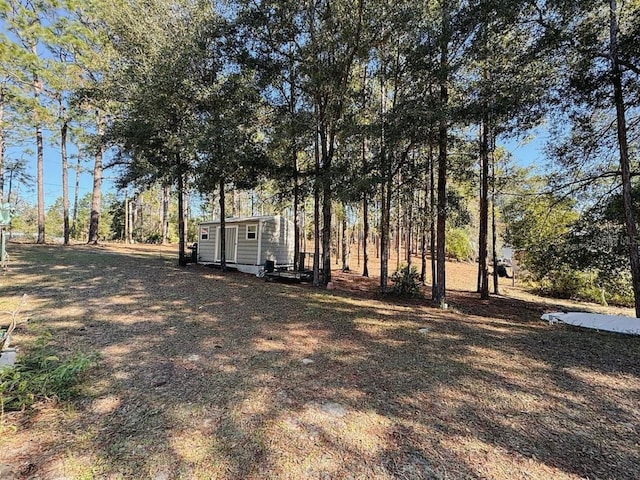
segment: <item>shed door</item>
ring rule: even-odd
[[[238,226],[226,226],[225,229],[225,253],[226,261],[235,263],[237,260],[237,238]],[[218,235],[217,244],[217,260],[221,262],[221,252],[220,243],[221,235]]]

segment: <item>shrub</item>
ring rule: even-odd
[[[157,233],[153,233],[149,234],[145,240],[145,243],[150,244],[161,244],[162,240],[162,236],[161,234],[156,232]]]
[[[576,270],[565,266],[547,272],[544,278],[534,283],[534,287],[540,294],[551,297],[586,301],[603,304],[611,304],[629,307],[633,305],[633,294],[630,275],[620,274],[614,277],[610,275],[604,276],[595,271],[589,270]]]
[[[64,360],[53,354],[49,344],[51,337],[51,333],[43,333],[38,337],[32,350],[13,367],[0,372],[0,412],[4,410],[23,410],[39,400],[64,400],[73,397],[75,393],[74,388],[77,384],[81,374],[96,360],[93,356],[77,353]]]
[[[420,295],[419,276],[416,267],[404,265],[390,277],[393,282],[392,292],[396,295],[404,297],[412,297]]]
[[[591,278],[582,272],[571,269],[567,267],[563,267],[546,273],[544,278],[540,280],[538,288],[541,294],[557,298],[568,299],[577,298],[580,292],[585,292],[589,290],[592,284]]]
[[[629,271],[614,273],[610,272],[605,272],[606,274],[599,273],[598,280],[606,296],[606,300],[609,304],[628,307],[634,307],[634,297],[631,272]]]
[[[446,248],[447,254],[459,261],[465,261],[473,256],[473,248],[464,230],[459,228],[455,228],[447,232],[446,239]]]

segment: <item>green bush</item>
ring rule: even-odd
[[[156,232],[157,233],[152,233],[146,236],[145,243],[150,244],[161,244],[162,242],[162,236],[161,234]]]
[[[589,270],[585,271],[572,269],[566,265],[546,273],[544,278],[534,284],[538,293],[550,297],[586,301],[603,304],[610,304],[624,306],[633,306],[633,294],[630,276],[621,274],[615,277],[598,275],[598,272]]]
[[[616,274],[611,274],[611,272],[606,272],[606,275],[599,275],[599,283],[605,293],[607,303],[614,305],[634,308],[634,297],[631,274],[630,270]]]
[[[565,267],[548,272],[539,282],[539,290],[541,294],[557,298],[568,299],[577,298],[580,292],[585,292],[590,289],[591,279],[581,272]]]
[[[447,232],[446,239],[446,251],[448,255],[460,261],[465,261],[473,256],[473,248],[468,239],[466,232],[460,228],[456,228]]]
[[[0,372],[0,412],[6,410],[23,410],[40,400],[64,400],[73,397],[76,393],[74,389],[78,382],[81,374],[96,360],[91,356],[77,353],[66,359],[61,359],[53,353],[49,345],[51,334],[45,333],[39,336],[33,349],[12,368],[6,369]]]
[[[420,295],[419,276],[416,267],[404,265],[390,277],[393,283],[392,292],[394,294],[403,297],[414,297]]]

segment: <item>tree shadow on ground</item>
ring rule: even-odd
[[[5,295],[27,292],[38,301],[37,321],[53,331],[59,350],[98,351],[101,365],[85,381],[85,397],[76,403],[74,414],[33,415],[18,432],[16,439],[32,438],[29,448],[16,450],[17,476],[83,472],[91,467],[97,477],[160,478],[497,478],[501,476],[631,478],[640,468],[640,456],[636,447],[640,372],[635,339],[548,326],[539,321],[538,306],[517,301],[500,306],[492,317],[490,309],[456,301],[457,311],[443,311],[412,303],[400,305],[338,291],[324,292],[305,286],[266,283],[248,275],[221,272],[197,266],[180,269],[164,258],[70,249],[63,255],[54,247],[34,265],[31,247],[26,247],[13,268],[31,281],[15,284]]]

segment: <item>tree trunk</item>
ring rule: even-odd
[[[37,216],[38,230],[37,243],[41,244],[45,243],[45,218],[44,195],[43,150],[43,137],[41,123],[38,112],[40,104],[39,97],[42,86],[37,74],[34,74],[33,78],[34,98],[36,106],[34,110],[34,119],[36,138],[37,177]],[[36,53],[34,46],[34,54]]]
[[[380,141],[380,170],[382,177],[380,187],[381,205],[380,220],[378,232],[380,239],[379,249],[380,269],[380,292],[386,293],[388,282],[388,271],[390,239],[390,218],[391,198],[390,200],[391,187],[387,188],[392,182],[391,169],[386,146],[386,102],[387,92],[385,80],[381,77],[380,84],[380,116],[381,120]]]
[[[480,198],[479,205],[480,223],[479,227],[478,252],[479,259],[478,264],[478,276],[479,280],[478,289],[482,299],[489,299],[488,270],[487,262],[488,252],[488,182],[489,172],[488,149],[488,115],[484,113],[480,129],[480,175]],[[494,270],[497,268],[494,264]]]
[[[77,231],[77,217],[78,213],[79,193],[79,189],[81,166],[81,157],[80,148],[78,148],[77,159],[75,171],[75,179],[74,202],[72,218],[72,225],[71,229],[73,234],[73,236],[76,240],[80,238]]]
[[[412,245],[413,223],[413,194],[410,194],[409,199],[406,206],[406,213],[405,211],[407,225],[406,226],[406,232],[405,230],[406,240],[405,244],[406,246],[406,252],[407,267],[410,269],[412,262]]]
[[[369,277],[368,266],[368,252],[367,248],[369,232],[368,202],[368,196],[366,191],[363,196],[363,239],[362,243],[363,253],[363,277]]]
[[[361,248],[362,240],[362,229],[358,228],[357,239],[357,265],[359,268],[361,264],[360,257]]]
[[[231,192],[231,217],[235,218],[239,216],[238,207],[238,193],[236,189],[237,188],[233,188]]]
[[[437,211],[436,240],[437,244],[436,275],[437,279],[435,301],[437,305],[443,306],[446,299],[446,251],[445,247],[446,243],[446,221],[447,215],[446,210],[447,206],[446,189],[447,161],[447,126],[441,126],[439,134],[439,142],[438,175],[437,198]]]
[[[426,285],[426,272],[427,264],[426,266],[427,248],[427,218],[430,218],[429,200],[430,184],[427,179],[424,194],[423,212],[421,226],[421,269],[420,280],[423,285]]]
[[[323,221],[322,228],[323,275],[323,285],[326,287],[331,280],[331,203],[332,196],[331,173],[331,168],[333,148],[333,135],[327,135],[326,126],[321,126],[320,131],[322,167],[322,217]]]
[[[295,128],[296,92],[295,62],[292,42],[289,42],[289,49],[288,53],[289,63],[289,81],[290,89],[289,102],[290,140],[291,156],[293,172],[293,191],[294,197],[293,205],[294,227],[294,257],[293,262],[295,270],[300,270],[300,228],[301,222],[299,210],[300,210],[300,193],[299,176],[298,153]]]
[[[402,213],[401,196],[399,192],[400,186],[400,178],[398,178],[397,208],[396,231],[395,245],[396,253],[396,271],[400,269],[401,249],[401,237],[402,233],[401,220]]]
[[[496,268],[498,260],[497,257],[496,231],[495,210],[495,197],[493,194],[491,199],[492,221],[492,251],[493,267],[493,292],[496,296],[500,294],[499,287],[499,282],[498,269]]]
[[[362,275],[365,277],[369,277],[368,266],[368,249],[369,226],[368,203],[368,194],[366,189],[363,194],[362,204],[363,214],[363,236],[362,240],[363,258],[363,271]],[[362,135],[362,142],[361,156],[362,164],[362,170],[363,176],[368,174],[367,157],[367,149],[366,136]],[[364,110],[367,105],[367,66],[365,65],[363,70],[362,91],[362,109]]]
[[[166,184],[162,186],[162,230],[162,244],[165,245],[168,243],[169,231],[169,209],[170,189],[170,185]]]
[[[383,179],[381,186],[381,215],[379,232],[380,236],[380,289],[383,293],[386,291],[388,279],[388,269],[389,223],[389,217],[386,198],[387,198],[387,193],[386,184],[389,179]]]
[[[436,226],[435,222],[436,218],[435,174],[434,171],[435,170],[433,150],[433,138],[430,138],[429,149],[429,205],[429,224],[430,238],[429,243],[430,249],[431,281],[431,286],[432,300],[436,300],[437,280],[436,247]]]
[[[145,205],[145,198],[141,191],[141,193],[138,196],[136,204],[137,208],[137,222],[136,229],[139,233],[139,237],[142,242],[146,242],[145,233],[144,223]],[[185,217],[187,216],[186,211],[186,201],[185,204]],[[185,225],[185,232],[187,229],[187,225]]]
[[[123,240],[126,244],[130,244],[130,202],[128,196],[128,191],[125,196],[124,205],[124,227]]]
[[[136,232],[141,232],[137,225],[138,221],[138,216],[139,210],[138,205],[140,201],[140,194],[135,195],[130,203],[130,226],[131,244],[134,244],[136,241]]]
[[[297,153],[294,149],[293,156],[294,178],[294,200],[293,204],[294,226],[294,270],[300,270],[301,267],[300,262],[301,226],[300,211],[300,198],[298,174],[298,159]]]
[[[317,288],[320,284],[320,158],[319,135],[319,130],[317,118],[317,106],[314,106],[314,112],[316,121],[314,143],[315,176],[314,183],[314,211],[313,215],[314,221],[314,243],[313,266],[313,285]]]
[[[610,44],[611,80],[614,92],[614,99],[616,111],[617,132],[622,178],[623,201],[630,263],[634,295],[636,317],[640,317],[640,262],[638,252],[638,238],[637,227],[632,200],[632,190],[630,166],[628,151],[626,119],[622,81],[622,74],[619,64],[617,48],[618,36],[617,0],[610,0]]]
[[[495,197],[496,199],[495,184],[495,160],[494,156],[495,146],[495,139],[493,135],[493,130],[491,130],[491,200],[492,222],[492,255],[494,268],[493,269],[493,292],[495,295],[499,295],[499,280],[498,271],[496,267],[497,263],[497,247],[496,243],[497,239],[496,224]],[[513,271],[513,264],[512,269]]]
[[[93,186],[90,219],[88,243],[95,245],[98,243],[101,202],[101,195],[102,173],[103,166],[102,164],[104,148],[102,144],[102,139],[100,139],[100,144],[96,153],[93,174]],[[98,135],[101,137],[104,132],[104,127],[103,118],[99,110],[96,113],[96,123]]]
[[[317,177],[314,187],[314,211],[313,215],[314,219],[314,243],[313,266],[313,285],[319,287],[321,282],[320,275],[320,199],[319,179]]]
[[[437,210],[437,272],[436,304],[442,307],[446,304],[446,260],[445,256],[446,250],[447,189],[448,131],[448,115],[447,111],[449,94],[448,89],[448,71],[449,67],[448,58],[448,48],[450,33],[449,29],[450,15],[447,5],[445,1],[441,4],[442,12],[442,29],[440,43],[440,70],[439,75],[441,116],[439,120],[438,143],[439,148],[438,157],[438,187]]]
[[[8,185],[7,202],[10,203],[11,203],[12,195],[12,190],[13,174],[13,170],[10,170],[9,175]]]
[[[393,182],[391,176],[390,168],[387,169],[386,177],[381,186],[382,206],[380,232],[380,253],[381,269],[380,284],[381,292],[386,292],[388,285],[388,278],[390,243],[391,209],[393,186]]]
[[[339,224],[335,226],[335,235],[332,234],[332,238],[334,237],[336,238],[335,251],[336,256],[335,259],[335,264],[338,265],[340,260],[340,255],[341,251],[340,247],[341,231],[341,225]]]
[[[348,252],[347,229],[348,229],[347,222],[347,206],[343,204],[344,214],[342,220],[342,239],[341,237],[342,243],[342,271],[345,272],[350,270],[349,263]]]
[[[179,245],[179,257],[178,265],[182,267],[187,266],[186,255],[186,230],[184,197],[185,187],[185,174],[179,166],[178,170],[177,181],[178,210],[178,223]],[[180,166],[181,165],[180,161],[179,154],[176,154],[176,164]]]
[[[4,121],[5,103],[5,86],[0,84],[0,203],[4,203],[4,177],[5,155],[6,148],[5,135]]]
[[[219,192],[220,200],[219,198],[220,214],[220,259],[221,269],[224,273],[226,270],[226,238],[225,199],[225,183],[224,176],[221,175],[219,182]]]
[[[322,217],[323,221],[322,228],[322,241],[323,263],[323,283],[326,287],[331,280],[331,196],[332,196],[330,179],[323,180]],[[328,173],[326,168],[324,174]]]
[[[61,129],[61,151],[62,173],[63,205],[63,227],[64,245],[69,245],[70,235],[69,208],[68,174],[67,143],[68,122],[66,116],[64,107],[62,109],[63,115]]]

